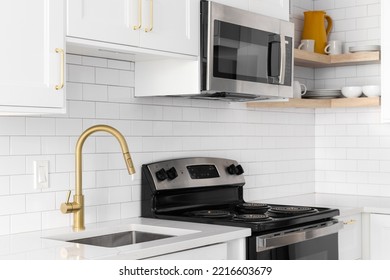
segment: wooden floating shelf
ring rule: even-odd
[[[363,97],[359,98],[347,98],[325,99],[290,99],[287,101],[278,101],[268,102],[270,101],[262,102],[248,102],[246,107],[259,108],[341,108],[372,107],[376,107],[380,106],[381,102],[380,97],[372,97],[368,98]]]
[[[303,50],[295,49],[294,52],[295,65],[300,66],[309,67],[313,67],[317,68],[321,67],[342,66],[367,64],[380,63],[380,51],[366,52],[348,53],[337,55],[327,55],[316,53],[308,52]]]

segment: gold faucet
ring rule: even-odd
[[[67,201],[61,204],[61,212],[65,214],[72,213],[74,214],[74,222],[73,227],[74,231],[81,231],[85,229],[84,220],[84,196],[82,193],[82,151],[83,145],[85,141],[89,136],[95,132],[101,131],[106,132],[111,134],[119,141],[126,164],[129,174],[134,174],[135,170],[129,151],[127,143],[125,139],[121,133],[113,127],[106,125],[97,125],[89,128],[82,133],[79,138],[76,145],[76,150],[75,154],[76,162],[75,160],[76,184],[76,191],[73,197],[73,202],[69,202],[71,191],[69,191],[67,197]]]

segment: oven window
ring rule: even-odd
[[[272,249],[261,252],[256,253],[255,247],[251,241],[251,239],[248,243],[248,255],[249,259],[272,260],[338,260],[338,233],[333,234],[297,243],[290,245]]]
[[[271,52],[273,47],[269,48],[269,42],[271,37],[275,34],[234,24],[216,20],[214,22],[214,64],[213,75],[220,78],[267,83],[268,79],[268,65],[269,49],[273,57],[271,61],[279,61],[279,54],[278,47],[274,45],[276,51]]]

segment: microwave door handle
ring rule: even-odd
[[[286,63],[286,42],[285,37],[282,33],[280,36],[280,67],[279,80],[279,84],[283,85],[285,81]]]

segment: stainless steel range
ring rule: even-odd
[[[252,228],[252,235],[246,239],[247,259],[338,259],[338,231],[342,228],[342,224],[332,217],[339,215],[339,210],[327,208],[256,203],[245,202],[243,198],[243,187],[245,183],[243,167],[233,160],[218,158],[205,158],[196,157],[170,160],[142,165],[142,216],[146,217],[202,223],[217,224]]]

